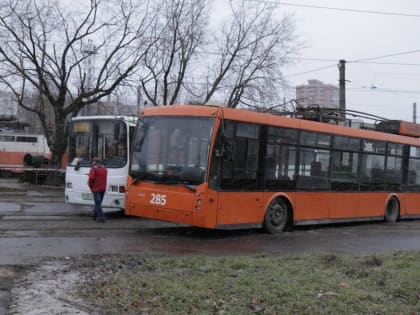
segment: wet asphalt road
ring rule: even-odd
[[[241,255],[246,254],[275,255],[322,252],[334,252],[364,254],[378,252],[420,249],[420,220],[404,221],[395,224],[373,223],[301,227],[295,228],[293,232],[288,232],[277,235],[270,235],[257,230],[206,230],[132,217],[125,217],[118,213],[109,214],[106,224],[93,222],[90,217],[90,207],[70,205],[63,202],[61,189],[45,187],[35,188],[27,186],[24,190],[0,191],[0,265],[24,265],[38,262],[46,257],[60,257],[96,254],[192,255],[196,254],[213,255]]]

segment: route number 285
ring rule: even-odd
[[[162,194],[158,194],[152,193],[150,202],[151,204],[162,205],[166,205],[167,199],[167,195]]]

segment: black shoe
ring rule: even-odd
[[[101,223],[105,223],[106,219],[105,221],[105,218],[98,218],[97,217],[96,222]]]
[[[96,221],[96,215],[93,215],[92,217],[93,221]]]

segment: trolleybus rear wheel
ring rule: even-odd
[[[291,220],[291,210],[286,200],[282,199],[276,199],[271,203],[267,209],[265,214],[263,227],[266,232],[273,234],[278,233],[284,231],[289,224]]]
[[[400,211],[400,205],[398,199],[395,197],[391,197],[387,204],[385,211],[385,221],[393,223],[397,221],[399,217]]]

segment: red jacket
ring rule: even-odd
[[[97,163],[90,169],[89,176],[88,184],[92,192],[99,192],[106,191],[107,174],[107,170],[104,166],[99,163]]]

